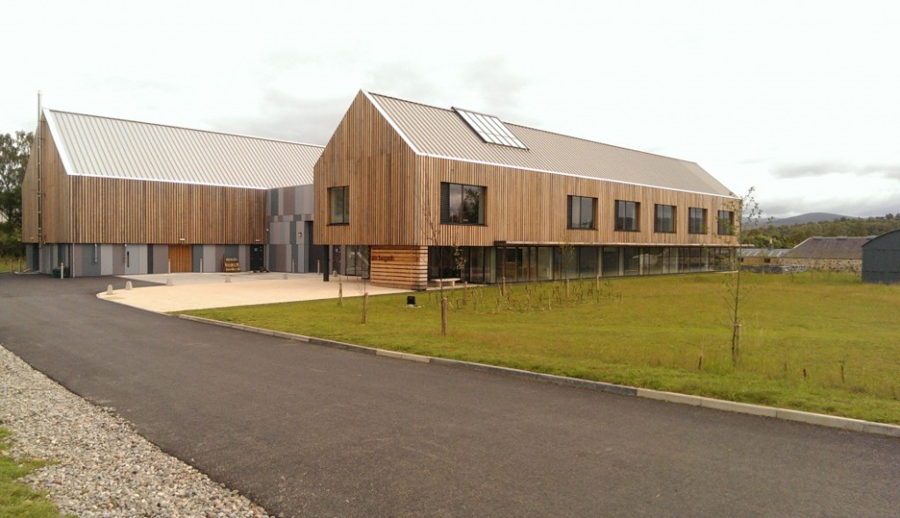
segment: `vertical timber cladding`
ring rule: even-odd
[[[331,245],[380,245],[421,246],[425,244],[416,231],[422,216],[418,211],[417,180],[415,173],[415,154],[372,104],[364,94],[360,93],[353,102],[322,154],[314,169],[315,208],[314,225],[315,243]],[[330,225],[330,207],[327,189],[337,186],[349,186],[350,204],[350,218],[348,225]]]
[[[74,234],[68,241],[79,243],[242,244],[263,243],[265,239],[265,190],[98,177],[68,176],[66,184],[71,184]]]
[[[425,246],[372,246],[370,252],[370,281],[374,285],[416,290],[425,290],[427,286],[427,272],[428,250]]]
[[[736,237],[717,235],[716,220],[718,210],[734,210],[736,219],[740,217],[739,199],[548,173],[536,172],[494,165],[480,164],[430,157],[417,157],[421,187],[419,193],[423,202],[423,214],[430,211],[430,217],[422,217],[424,243],[442,246],[493,246],[498,241],[527,243],[618,244],[704,246],[737,246]],[[431,238],[428,221],[439,221],[440,182],[461,183],[486,187],[485,225],[439,225],[437,242]],[[596,230],[568,230],[566,205],[569,194],[597,198]],[[615,232],[615,200],[637,201],[640,205],[640,229],[636,232]],[[672,233],[658,233],[653,230],[655,204],[676,206],[676,231]],[[705,208],[707,212],[707,228],[704,234],[688,234],[687,218],[689,207]]]

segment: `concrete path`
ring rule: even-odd
[[[113,278],[107,283],[113,285],[114,293],[110,296],[104,291],[96,295],[102,299],[154,312],[169,312],[186,310],[324,299],[338,297],[339,284],[336,278],[326,284],[318,274],[248,273],[233,274],[217,273],[195,274],[160,274],[125,276],[120,279]],[[354,278],[343,278],[343,297],[362,296],[364,292],[374,295],[405,292],[401,290],[374,286]],[[153,284],[139,289],[125,290],[126,280]]]
[[[895,516],[900,495],[900,442],[896,439],[601,393],[494,375],[347,352],[190,322],[97,300],[110,279],[53,279],[0,275],[0,343],[74,392],[115,409],[157,445],[284,516]]]

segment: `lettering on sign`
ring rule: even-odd
[[[381,254],[373,254],[371,258],[372,261],[383,262],[391,262],[395,260],[395,258],[393,255]]]

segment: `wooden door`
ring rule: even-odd
[[[171,271],[172,273],[187,272],[192,272],[192,245],[169,245],[168,249],[169,253],[169,260]]]

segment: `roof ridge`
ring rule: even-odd
[[[306,146],[324,149],[324,145],[264,137],[235,133],[203,129],[185,127],[185,126],[170,125],[153,122],[141,121],[133,119],[120,118],[102,115],[97,115],[70,111],[45,108],[46,112],[66,114],[85,117],[89,117],[151,126],[212,134],[253,139],[257,140],[290,144]]]
[[[573,139],[593,144],[597,144],[627,151],[688,163],[699,166],[696,162],[689,160],[679,158],[640,150],[581,137],[566,134],[507,121],[495,115],[468,109],[460,108],[469,111],[485,115],[496,117],[501,120],[504,124],[566,138]],[[387,95],[371,92],[367,92],[371,95],[402,102],[448,112],[455,113],[453,107],[447,108]]]

